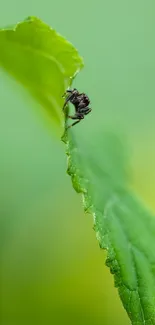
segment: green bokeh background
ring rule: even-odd
[[[41,111],[38,115],[33,107],[40,109],[16,82],[0,71],[0,235],[0,324],[4,325],[47,324],[101,325],[121,324],[126,325],[130,323],[119,299],[117,291],[113,285],[113,278],[104,265],[106,254],[100,250],[94,233],[92,217],[83,213],[81,197],[73,191],[70,179],[66,173],[66,161],[64,145],[47,126]],[[130,156],[130,184],[150,208],[154,211],[155,207],[154,197],[155,189],[155,153],[154,144],[155,98],[154,94],[155,74],[155,24],[154,20],[155,4],[152,0],[85,1],[35,0],[7,0],[1,2],[0,19],[1,27],[16,23],[31,15],[37,16],[53,27],[75,45],[85,60],[85,68],[75,80],[74,85],[91,97],[93,112],[84,122],[77,126],[75,131],[81,138],[91,134],[91,129],[115,127],[126,135]]]

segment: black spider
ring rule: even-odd
[[[63,111],[65,108],[69,101],[70,102],[74,105],[75,109],[75,115],[71,116],[70,115],[67,117],[77,121],[72,124],[66,128],[69,128],[80,122],[85,116],[86,115],[90,113],[92,109],[88,107],[90,101],[88,97],[85,93],[79,93],[77,89],[72,89],[74,90],[67,90],[63,96],[61,97],[65,97],[67,94],[67,93],[69,94],[65,101],[63,108]]]

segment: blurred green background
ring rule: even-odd
[[[0,70],[0,237],[0,325],[50,324],[99,325],[121,324],[126,325],[130,323],[120,301],[109,271],[104,265],[106,254],[100,250],[94,234],[92,217],[83,213],[81,197],[73,191],[70,179],[66,173],[66,161],[64,145],[46,125],[43,116],[32,109],[36,104],[17,83]],[[57,30],[77,47],[85,62],[85,68],[78,76],[74,84],[80,91],[85,91],[91,98],[93,111],[91,115],[77,126],[75,131],[81,138],[90,135],[92,129],[116,127],[124,133],[129,143],[131,186],[154,212],[155,208],[154,196],[155,190],[155,153],[154,144],[155,98],[154,94],[155,74],[155,23],[154,19],[155,5],[154,0],[120,0],[72,1],[46,0],[42,1],[32,0],[6,0],[1,2],[0,19],[1,27],[16,23],[31,15],[37,16]]]

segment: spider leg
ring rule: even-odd
[[[82,107],[84,108],[80,108],[80,113],[84,114],[82,113],[86,114],[84,113],[86,112],[90,109],[87,107]]]
[[[67,104],[74,96],[75,95],[71,93],[66,99],[63,106],[63,110],[64,110]]]
[[[75,125],[81,121],[81,119],[80,119],[76,121],[67,127],[66,129],[70,128]]]
[[[69,126],[68,125],[67,129],[77,124],[78,123],[83,119],[84,119],[84,116],[81,114],[76,114],[72,116],[68,116],[68,118],[70,118],[74,120],[76,119],[78,121],[76,121]]]
[[[69,89],[65,91],[67,92],[65,93],[69,92],[67,93],[72,93],[74,91]]]
[[[74,120],[75,119],[81,119],[79,120],[83,119],[84,119],[84,118],[83,114],[77,113],[76,114],[72,116],[68,115],[68,118],[70,118]]]
[[[92,110],[90,107],[85,113],[85,115],[89,114]]]
[[[72,93],[72,90],[66,90],[64,94],[62,95],[63,99],[65,97],[67,93]]]
[[[87,106],[87,107],[80,108],[80,113],[82,113],[82,114],[86,115],[90,112],[91,112],[92,109]]]
[[[70,118],[74,120],[75,119],[79,119],[79,118],[76,114],[73,116],[68,115],[68,118]]]

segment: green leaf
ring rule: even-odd
[[[63,102],[62,95],[67,87],[69,87],[76,74],[83,66],[83,60],[79,55],[76,49],[65,38],[60,35],[53,29],[44,23],[39,19],[35,17],[29,17],[29,18],[13,27],[10,27],[0,30],[0,66],[17,79],[20,83],[24,85],[28,90],[47,111],[54,121],[60,126],[63,121],[62,106]]]
[[[84,141],[80,141],[76,138],[74,130],[70,130],[64,135],[63,140],[66,144],[67,148],[68,162],[68,173],[72,179],[73,186],[77,192],[82,193],[84,200],[84,207],[86,212],[91,213],[94,217],[94,227],[99,241],[100,247],[107,250],[107,257],[106,264],[114,275],[115,283],[124,306],[131,320],[133,325],[150,324],[155,324],[155,219],[143,205],[142,203],[128,187],[128,159],[123,141],[117,134],[102,131],[97,135],[92,134],[89,138],[89,142]]]
[[[94,227],[99,241],[100,247],[107,250],[107,258],[106,263],[114,277],[122,302],[131,320],[133,325],[150,324],[155,324],[155,223],[155,219],[131,190],[129,186],[129,161],[126,150],[127,146],[123,137],[118,135],[118,132],[105,132],[101,131],[97,134],[92,129],[89,137],[80,136],[76,127],[65,132],[63,140],[66,144],[68,158],[68,172],[71,177],[75,190],[83,195],[85,211],[94,215]],[[19,24],[13,29],[9,28],[0,31],[0,63],[6,70],[25,86],[31,93],[50,113],[53,119],[62,120],[61,109],[63,102],[61,97],[64,91],[71,83],[76,74],[83,67],[83,62],[77,51],[71,44],[49,27],[36,18],[30,18],[24,22]]]

